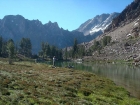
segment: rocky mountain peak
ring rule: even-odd
[[[58,29],[59,27],[58,23],[56,22],[55,21],[54,23],[50,21],[44,25],[48,28]]]
[[[3,19],[3,20],[7,21],[11,21],[9,20],[14,21],[24,20],[25,18],[23,16],[19,15],[6,15]]]
[[[59,26],[57,22],[53,22],[49,21],[48,23],[44,24],[40,23],[42,22],[38,20],[30,20],[26,19],[22,16],[18,15],[8,15],[1,19],[0,22],[0,36],[1,36],[6,40],[13,39],[15,43],[19,43],[22,37],[23,38],[30,38],[31,40],[32,45],[32,49],[33,53],[37,53],[40,49],[41,45],[41,42],[46,42],[50,44],[50,45],[54,45],[58,47],[58,48],[62,48],[70,46],[74,45],[73,44],[74,39],[76,38],[78,39],[78,43],[86,42],[90,41],[96,37],[88,36],[84,36],[83,33],[79,32],[71,32],[67,30],[62,29],[64,28],[59,28]]]
[[[104,14],[106,13],[99,15],[95,16],[94,18],[90,19],[81,25],[80,26],[77,30],[77,31],[82,32],[83,32],[85,36],[91,34],[89,35],[94,35],[94,33],[100,32],[104,33],[103,32],[109,24],[111,24],[113,18],[119,15],[120,14],[115,12],[111,14]]]

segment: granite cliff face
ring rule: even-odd
[[[99,33],[102,34],[106,28],[110,25],[113,19],[119,15],[119,13],[115,13],[115,12],[111,14],[104,14],[98,15],[95,17],[91,19],[89,19],[89,20],[82,24],[81,25],[77,30],[77,31],[82,32],[83,32],[85,36],[90,34],[91,35],[95,35],[95,33]]]
[[[10,39],[11,38],[16,42],[14,43],[19,43],[22,37],[23,38],[30,38],[31,40],[32,45],[33,53],[37,53],[40,50],[41,42],[47,42],[51,45],[54,45],[60,48],[68,47],[73,45],[74,38],[76,38],[78,39],[78,43],[87,42],[91,40],[96,37],[90,36],[84,36],[83,33],[75,31],[70,32],[70,31],[64,29],[59,27],[57,23],[57,22],[52,23],[50,20],[47,24],[43,24],[38,20],[29,20],[24,18],[23,16],[19,15],[13,16],[15,15],[9,15],[0,20],[0,35],[6,40]]]

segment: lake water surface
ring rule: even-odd
[[[65,67],[69,65],[74,66],[73,70],[74,69],[83,70],[95,73],[97,75],[105,77],[110,79],[116,83],[116,84],[125,88],[131,93],[131,95],[136,97],[140,99],[140,67],[133,66],[131,65],[132,66],[125,64],[111,64],[105,63],[107,64],[95,63],[80,63],[80,64],[72,62],[58,62],[57,61],[56,66],[63,67]]]

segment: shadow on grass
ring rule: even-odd
[[[12,63],[14,64],[9,64],[15,66],[28,67],[33,67],[31,65],[23,64],[16,64]]]
[[[17,66],[27,67],[31,67],[33,66],[26,65],[22,64],[24,65],[19,65]]]

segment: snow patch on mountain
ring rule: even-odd
[[[91,19],[90,19],[84,23],[77,29],[79,32],[83,32],[85,36],[90,34],[91,35],[92,35],[97,32],[101,31],[104,32],[104,31],[111,23],[113,19],[114,18],[120,14],[115,12],[111,14],[106,14],[98,15],[95,17]]]

